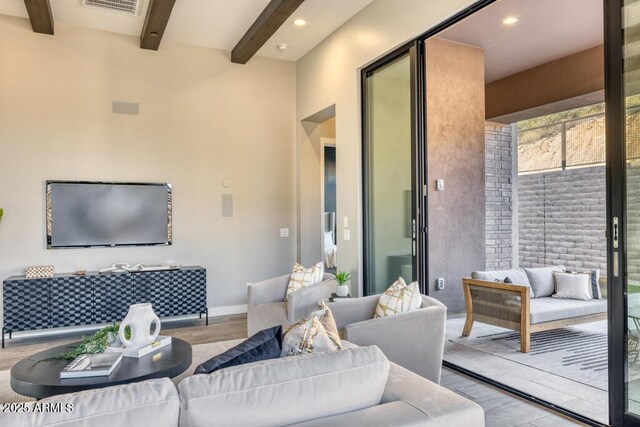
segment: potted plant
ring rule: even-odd
[[[335,275],[336,281],[337,279],[338,284],[336,288],[336,295],[339,297],[347,297],[349,294],[349,288],[346,283],[350,280],[350,273],[342,271],[338,271]]]

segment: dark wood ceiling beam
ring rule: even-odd
[[[305,0],[271,0],[267,6],[234,48],[231,55],[231,62],[241,64],[247,63],[255,54],[293,13]]]
[[[140,47],[143,49],[158,50],[162,38],[170,17],[174,5],[176,0],[150,0],[145,19],[140,39]]]
[[[24,0],[25,5],[29,16],[32,27],[34,32],[53,35],[54,33],[54,23],[49,0]]]

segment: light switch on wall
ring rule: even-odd
[[[289,228],[281,228],[280,231],[280,237],[283,238],[288,238],[289,236]]]
[[[349,241],[350,239],[350,230],[343,230],[343,240],[345,241]]]

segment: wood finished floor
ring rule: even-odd
[[[554,426],[558,427],[580,425],[553,412],[492,387],[445,368],[442,377],[442,385],[447,388],[480,404],[485,409],[485,422],[487,427],[537,426],[536,427]],[[207,327],[202,320],[183,320],[163,323],[163,330],[194,345],[242,338],[246,337],[246,314],[211,317]],[[64,335],[60,334],[40,336],[18,336],[6,341],[6,348],[0,351],[0,370],[8,370],[19,360],[41,350],[79,340],[82,335],[87,335],[92,332],[71,332]]]

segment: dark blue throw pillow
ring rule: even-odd
[[[195,370],[194,374],[210,373],[220,369],[258,361],[279,358],[282,347],[282,326],[277,326],[260,331],[241,343],[223,353],[213,357],[199,365]]]

